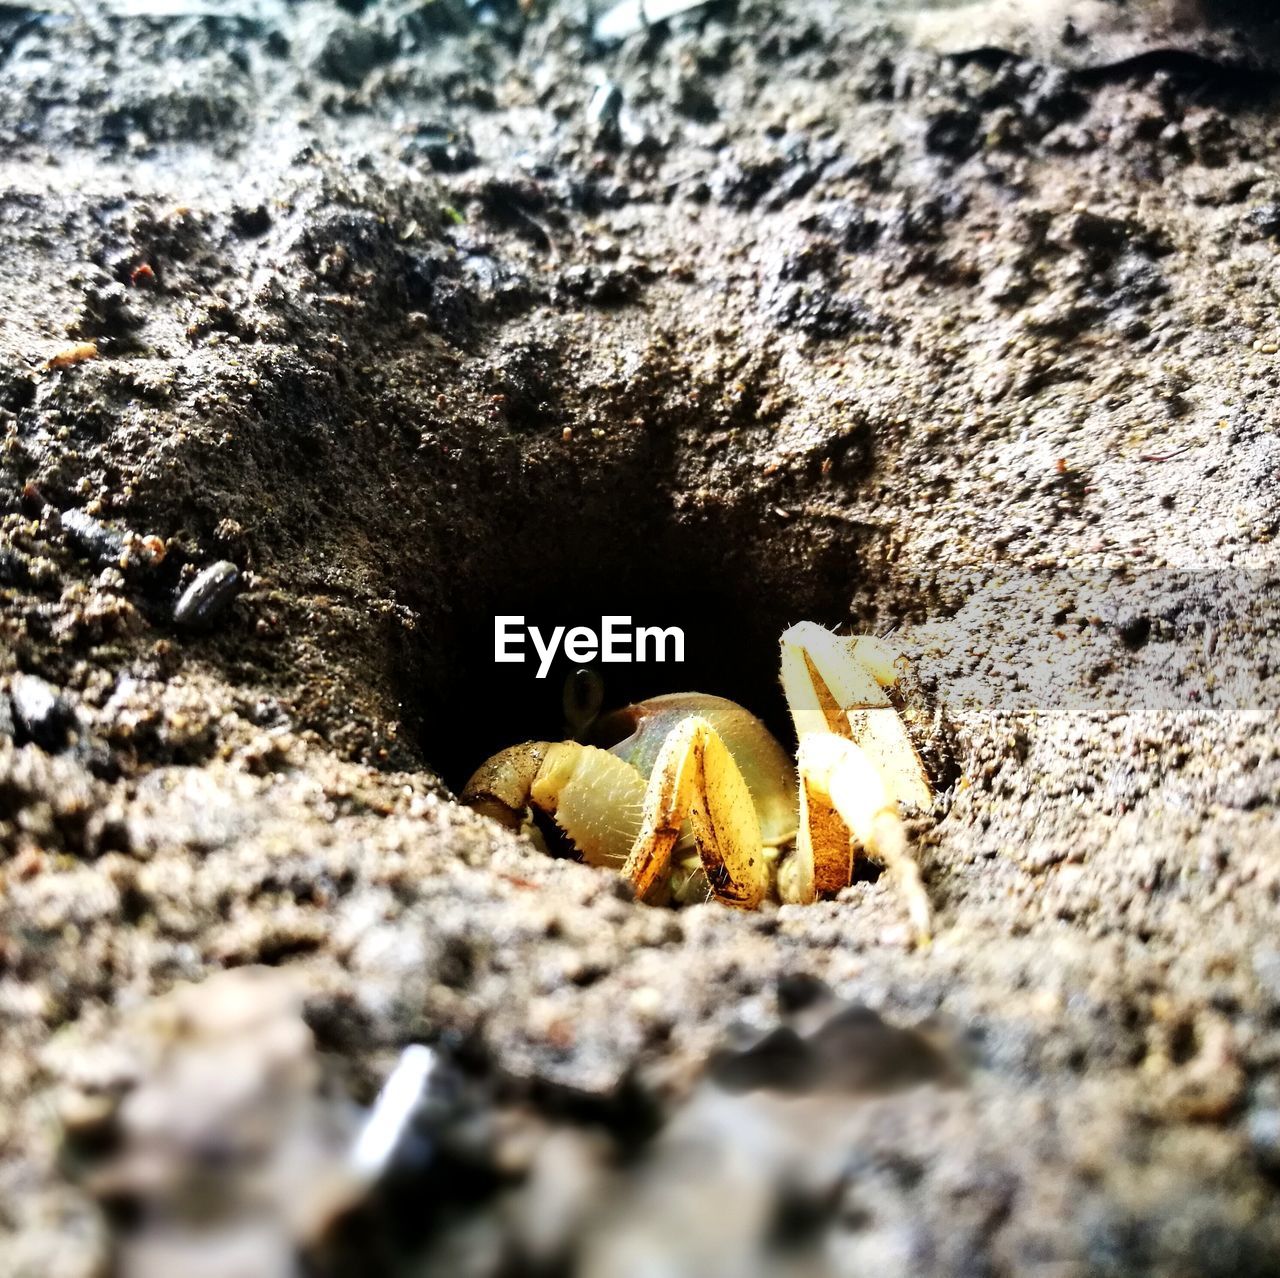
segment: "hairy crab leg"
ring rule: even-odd
[[[641,818],[646,790],[644,778],[633,767],[604,750],[571,742],[553,744],[532,786],[531,797],[536,806],[554,817],[557,825],[568,836],[588,864],[619,869],[626,861],[641,830]]]
[[[925,810],[932,804],[932,787],[904,723],[885,690],[898,682],[892,652],[881,641],[868,637],[845,638],[811,622],[802,622],[788,629],[781,638],[781,671],[784,690],[799,738],[812,733],[828,732],[852,741],[868,753],[882,773],[893,800]]]
[[[701,717],[690,717],[678,723],[666,736],[653,767],[645,797],[640,833],[622,872],[642,900],[666,875],[682,824],[688,818],[707,878],[718,900],[749,909],[757,907],[768,892],[770,873],[761,840],[759,822],[749,789],[729,751],[711,724]]]
[[[839,736],[824,731],[804,734],[799,741],[798,761],[802,790],[802,814],[798,853],[813,858],[818,885],[846,886],[851,880],[853,850],[848,833],[875,859],[882,861],[891,871],[904,898],[920,944],[927,944],[931,934],[931,911],[918,866],[910,854],[906,834],[895,801],[881,773],[863,748]],[[837,814],[844,827],[832,819]]]

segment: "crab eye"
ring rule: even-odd
[[[603,681],[598,673],[588,668],[578,668],[566,678],[562,698],[562,704],[567,736],[574,740],[583,741],[599,713],[603,698]]]

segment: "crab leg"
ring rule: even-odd
[[[894,798],[865,749],[827,731],[801,736],[797,761],[801,780],[801,818],[797,853],[803,858],[813,858],[817,887],[831,891],[851,882],[854,846],[848,834],[874,859],[882,861],[893,874],[904,897],[920,943],[928,943],[931,929],[930,908],[917,865],[909,853],[905,831]]]
[[[904,724],[887,692],[899,679],[892,650],[875,638],[839,636],[807,621],[787,629],[781,640],[781,676],[799,740],[800,826],[793,860],[798,885],[811,899],[819,892],[836,892],[851,882],[857,845],[889,867],[902,891],[919,939],[926,942],[930,932],[930,909],[917,866],[910,855],[898,803],[925,809],[933,802],[931,784]]]
[[[828,732],[852,741],[869,754],[883,775],[892,800],[926,810],[933,801],[928,777],[902,720],[885,690],[898,682],[892,652],[880,641],[870,637],[844,638],[808,621],[789,628],[781,637],[781,671],[784,690],[799,738],[812,733]]]
[[[691,716],[679,721],[663,739],[647,784],[635,767],[608,752],[575,743],[530,742],[501,752],[479,768],[461,792],[465,803],[517,830],[530,803],[551,816],[589,864],[619,868],[643,900],[666,879],[683,824],[688,820],[706,875],[718,899],[747,908],[759,906],[769,887],[769,866],[763,849],[759,821],[747,784],[722,739],[705,718]]]
[[[642,899],[665,875],[684,820],[688,818],[707,878],[717,899],[748,909],[758,906],[768,891],[769,869],[763,852],[759,823],[747,784],[723,741],[705,718],[691,717],[680,721],[665,738],[653,767],[645,797],[640,833],[622,872]]]

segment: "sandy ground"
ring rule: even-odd
[[[502,1274],[1262,1275],[1280,1273],[1280,734],[1279,266],[1275,29],[1227,6],[1023,5],[913,11],[783,0],[707,5],[618,42],[595,41],[584,5],[311,0],[184,18],[0,5],[0,1272],[10,1276],[295,1273]],[[911,822],[938,925],[933,946],[916,950],[888,878],[867,874],[832,901],[742,913],[709,903],[677,911],[641,906],[611,874],[547,857],[455,804],[450,794],[492,749],[559,733],[559,680],[490,661],[494,612],[565,625],[619,612],[688,631],[683,684],[737,698],[787,732],[776,676],[777,634],[800,618],[891,636],[911,660],[958,766],[935,810]],[[435,1071],[411,1141],[364,1175],[345,1153],[406,1046],[430,1044]],[[670,668],[607,671],[611,700],[673,690]]]

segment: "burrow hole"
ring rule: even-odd
[[[471,571],[446,608],[438,608],[431,632],[402,673],[407,726],[416,734],[423,757],[456,792],[479,763],[501,748],[527,740],[564,738],[563,693],[566,679],[585,663],[571,661],[561,649],[542,679],[533,645],[526,637],[524,664],[496,664],[494,657],[494,617],[521,616],[547,636],[557,627],[585,626],[598,633],[604,616],[630,616],[636,626],[680,627],[684,635],[684,662],[587,663],[603,681],[605,710],[667,692],[696,691],[732,698],[758,714],[787,747],[795,743],[778,676],[778,637],[789,624],[807,618],[831,626],[848,625],[858,568],[855,548],[846,542],[808,542],[802,529],[766,533],[767,522],[748,509],[730,508],[709,517],[676,518],[667,510],[639,520],[631,494],[599,495],[604,518],[529,517],[516,536],[489,545],[471,559]]]

